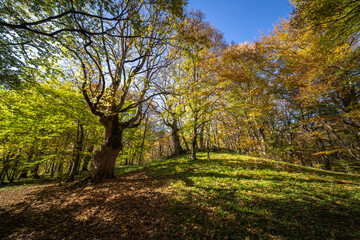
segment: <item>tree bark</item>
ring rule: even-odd
[[[145,122],[145,126],[143,134],[142,139],[140,150],[140,153],[138,163],[139,165],[143,163],[144,158],[143,154],[144,156],[144,150],[146,135],[147,134],[148,122],[149,116],[147,116]]]
[[[199,148],[200,150],[204,150],[205,148],[204,132],[204,125],[202,125],[200,129],[199,138]]]
[[[27,178],[27,176],[28,170],[26,169],[24,170],[22,170],[20,175],[19,178]]]
[[[197,160],[196,155],[197,149],[198,145],[197,147],[198,128],[198,111],[195,111],[194,114],[193,133],[191,145],[191,159],[193,160]]]
[[[52,161],[51,165],[50,178],[53,178],[54,176],[55,171],[55,167],[56,165],[54,161]]]
[[[193,130],[193,135],[191,147],[191,159],[193,160],[197,160],[196,156],[197,148],[197,137],[198,133],[197,132],[197,128],[196,123]]]
[[[74,181],[75,175],[77,175],[79,171],[81,155],[82,145],[83,147],[84,134],[83,125],[78,122],[77,134],[76,145],[74,151],[73,160],[70,167],[68,179],[67,181]]]
[[[190,149],[187,141],[184,135],[185,134],[182,134],[182,138],[185,145],[186,151],[189,151]]]
[[[59,167],[58,171],[59,173],[58,180],[59,178],[59,184],[60,186],[62,182],[63,170],[63,159],[62,162],[59,163]]]
[[[331,170],[331,163],[328,155],[326,154],[322,154],[321,157],[324,163],[324,168],[327,170]],[[325,145],[324,144],[321,138],[317,138],[318,143],[319,141],[320,148],[322,151],[326,151]]]
[[[88,148],[88,154],[90,155],[86,155],[84,159],[84,162],[82,166],[82,171],[88,171],[88,166],[90,161],[92,157],[92,153],[95,147],[96,146],[92,145]]]
[[[104,179],[115,178],[114,172],[115,162],[118,155],[123,148],[122,141],[122,137],[123,129],[120,125],[117,113],[114,115],[101,117],[100,121],[105,129],[105,137],[103,142],[100,148],[94,153],[91,166],[91,182],[98,182]]]
[[[179,134],[179,130],[177,120],[174,116],[173,119],[173,123],[171,127],[172,129],[172,134],[171,132],[172,138],[172,139],[174,147],[174,156],[177,156],[183,153],[184,151],[181,146],[180,138]]]
[[[9,167],[8,166],[4,166],[1,171],[0,174],[0,182],[2,185],[5,179],[5,177]]]
[[[37,179],[41,177],[38,175],[38,172],[40,164],[35,164],[35,165],[32,171],[33,177],[33,178],[37,178]]]
[[[207,140],[207,160],[210,160],[210,140]]]
[[[168,121],[169,120],[164,120],[165,125],[169,127],[171,130],[171,135],[172,141],[174,148],[174,150],[169,150],[172,152],[172,156],[178,156],[184,152],[184,151],[181,145],[179,133],[180,130],[178,126],[178,120],[175,115],[176,114],[170,113],[171,115],[172,122]],[[185,143],[186,145],[186,142]]]
[[[15,155],[13,154],[8,154],[4,159],[3,166],[0,172],[0,183],[2,184],[4,182],[6,174],[7,174],[7,172],[10,168],[10,159]]]

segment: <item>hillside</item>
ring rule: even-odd
[[[211,153],[211,160],[207,160],[206,155],[200,155],[200,160],[192,161],[185,157],[157,161],[136,169],[119,169],[119,172],[130,171],[119,176],[115,179],[93,186],[89,185],[80,187],[50,185],[0,190],[0,238],[17,239],[192,239],[360,239],[360,176],[336,173],[235,154],[221,153]],[[4,202],[3,197],[13,195],[15,200]],[[21,198],[15,196],[23,193],[28,195]]]

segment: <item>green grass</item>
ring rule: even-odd
[[[154,178],[163,180],[167,187],[159,189],[170,199],[170,204],[165,213],[171,221],[173,227],[163,229],[164,235],[172,239],[338,239],[360,239],[360,175],[352,175],[327,171],[264,159],[228,153],[211,153],[211,160],[207,160],[205,153],[200,153],[198,161],[191,161],[185,156],[172,159],[164,159],[145,164],[141,166],[121,166],[115,169],[117,175],[144,170]],[[41,183],[24,180],[24,184],[32,185]],[[17,186],[11,185],[1,189],[6,189]],[[45,178],[36,181],[43,181],[47,182]]]
[[[174,229],[170,230],[174,238],[191,239],[203,239],[203,237],[214,239],[354,239],[360,239],[360,179],[358,175],[350,175],[302,167],[295,165],[234,154],[218,153],[212,153],[210,161],[206,159],[206,154],[199,154],[199,160],[191,161],[185,157],[153,162],[148,167],[153,177],[169,181],[170,185],[167,190],[173,195],[173,200],[167,214],[172,214],[176,223]]]
[[[66,182],[68,174],[67,172],[63,173],[61,177],[61,182],[59,178],[60,177],[58,173],[53,177],[51,178],[50,174],[40,174],[40,178],[34,178],[29,176],[25,178],[17,179],[16,179],[11,183],[7,181],[4,182],[4,184],[0,184],[0,191],[2,190],[16,188],[39,185],[52,184],[57,184]],[[75,180],[79,180],[85,178],[89,173],[89,171],[80,171],[78,175],[75,176]]]
[[[5,181],[4,184],[0,184],[0,191],[5,190],[11,189],[20,188],[31,186],[41,185],[54,183],[58,183],[59,181],[56,179],[55,178],[51,179],[50,177],[46,176],[42,176],[38,179],[35,179],[30,177],[26,178],[23,178],[19,180],[15,179],[12,183],[8,182]]]

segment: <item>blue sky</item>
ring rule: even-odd
[[[288,0],[188,0],[188,9],[200,9],[205,14],[207,22],[209,22],[222,32],[224,33],[225,40],[229,43],[233,41],[236,43],[241,43],[247,41],[252,42],[260,35],[260,31],[267,33],[273,28],[273,24],[282,18],[286,18],[292,11],[292,7]]]

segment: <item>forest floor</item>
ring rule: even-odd
[[[55,184],[35,185],[0,189],[0,239],[225,239],[360,239],[360,176],[325,171],[241,155],[224,153],[211,153],[211,160],[207,160],[205,153],[200,155],[199,161],[191,161],[185,157],[156,161],[126,173],[130,169],[119,169],[123,173],[116,178],[96,185],[79,186],[68,184],[61,186]]]

